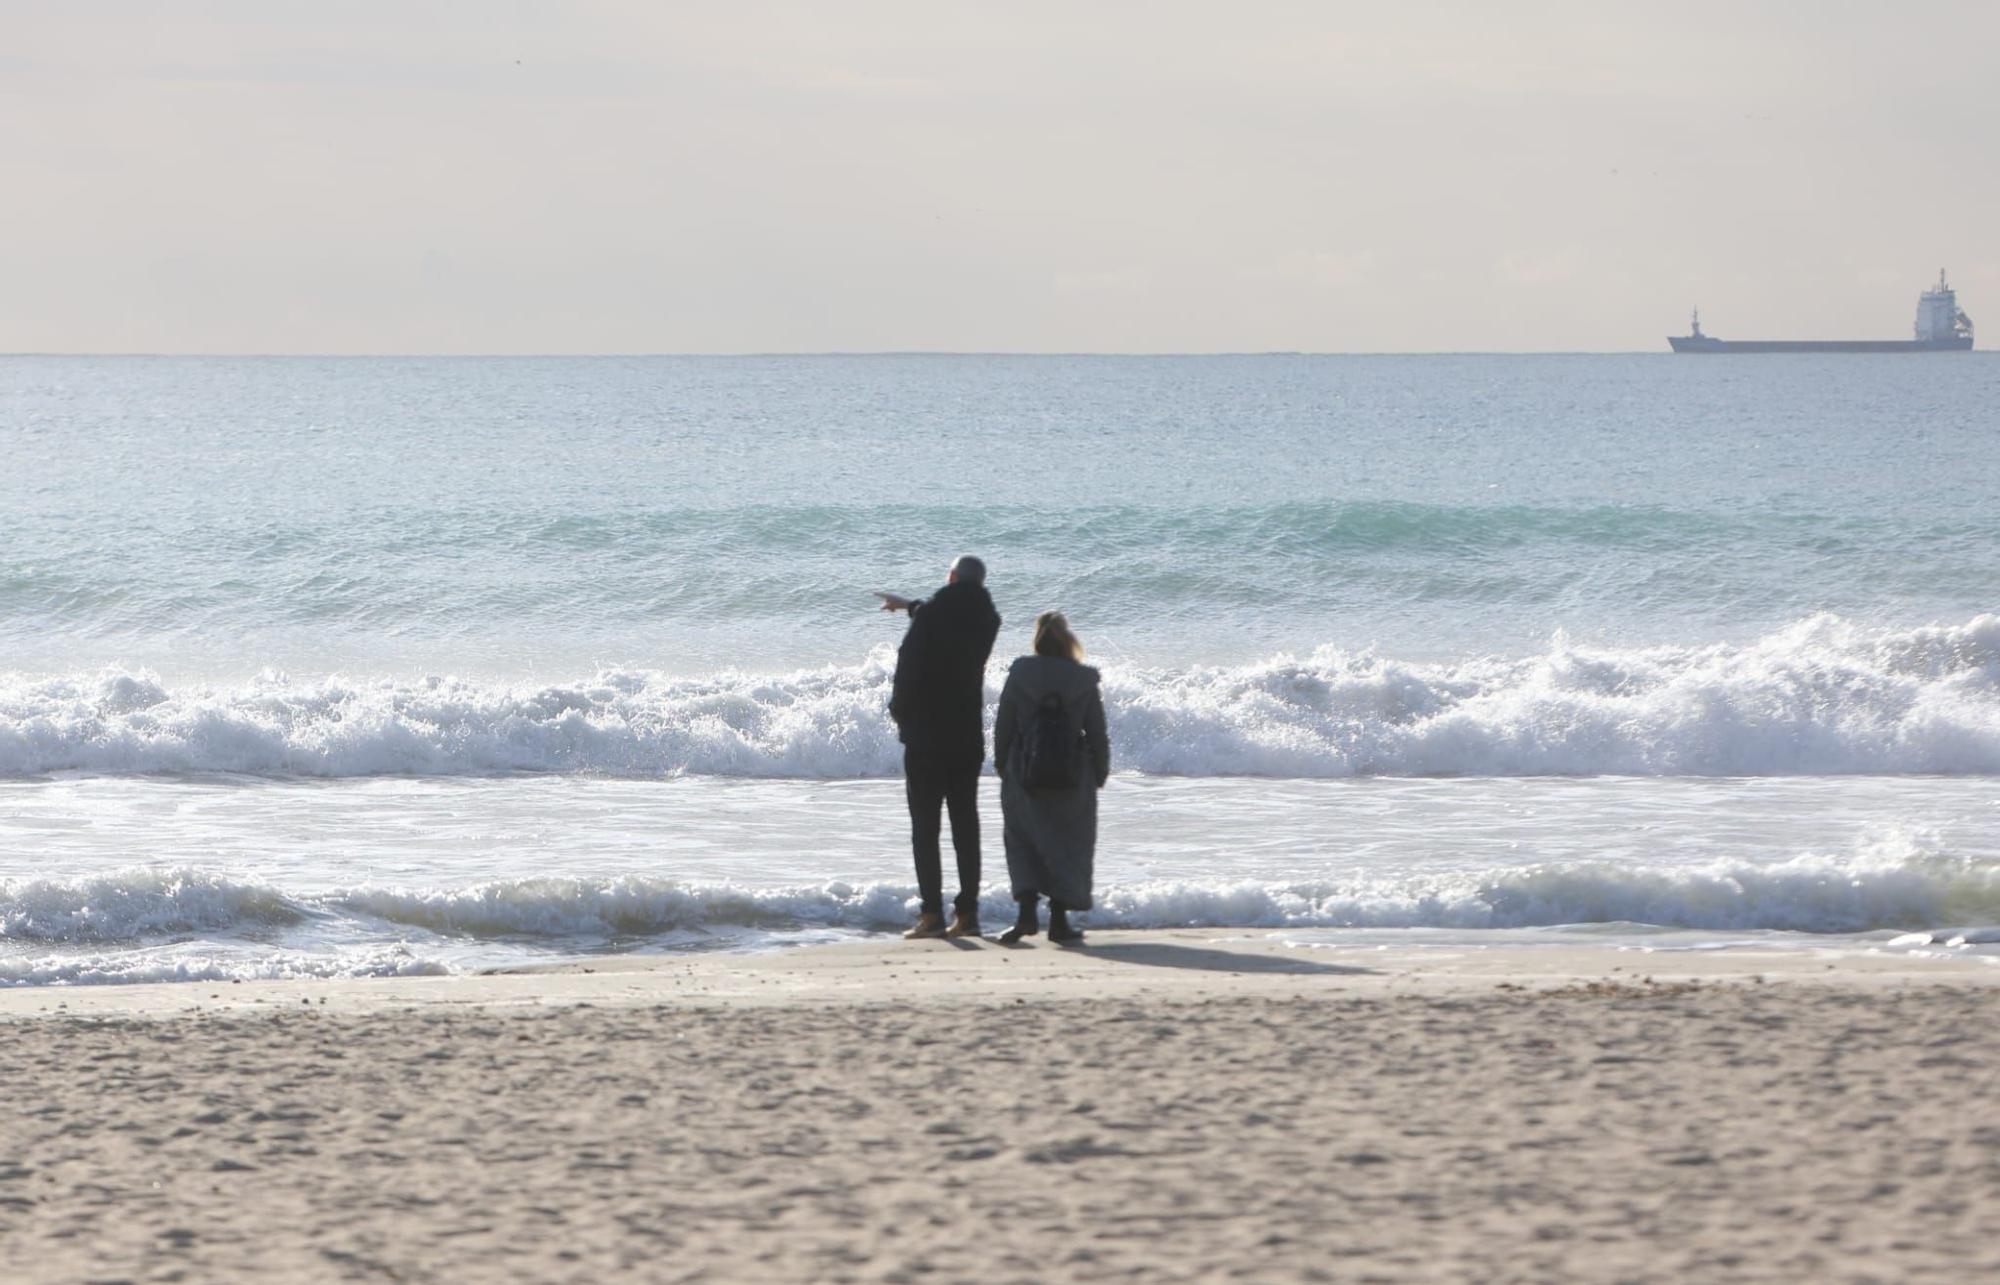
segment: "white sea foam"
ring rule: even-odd
[[[1091,922],[1102,927],[1419,927],[1477,931],[1577,924],[1636,924],[1699,929],[1850,933],[1892,929],[1939,931],[2000,922],[2000,861],[1950,855],[1901,838],[1844,857],[1808,854],[1777,862],[1723,860],[1671,869],[1605,862],[1576,862],[1430,875],[1367,875],[1292,881],[1184,879],[1121,883],[1101,888]],[[133,870],[76,881],[0,882],[0,942],[52,946],[106,944],[198,935],[207,941],[267,937],[276,923],[330,942],[521,938],[580,945],[693,930],[885,929],[905,923],[915,907],[915,888],[903,883],[819,883],[763,888],[647,877],[500,879],[457,888],[369,886],[290,895],[266,885],[199,871]],[[1012,913],[1003,889],[990,886],[981,909],[996,920]]]
[[[233,879],[220,873],[188,868],[169,869],[139,868],[80,879],[0,880],[0,942],[75,942],[117,941],[152,935],[203,934],[296,924],[311,911],[270,885]]]
[[[636,936],[720,926],[776,929],[802,925],[865,928],[901,923],[909,916],[916,892],[910,885],[833,883],[774,888],[749,888],[726,884],[700,884],[648,877],[622,877],[610,879],[550,878],[501,880],[462,889],[365,888],[334,893],[325,902],[341,911],[440,934],[486,937],[516,935],[593,938]]]
[[[0,986],[88,985],[269,980],[302,980],[347,977],[444,976],[451,971],[442,961],[419,957],[406,948],[398,946],[355,952],[316,953],[284,951],[256,954],[143,949],[113,952],[27,956],[0,956]]]
[[[1118,765],[1155,774],[1331,777],[1358,775],[1755,775],[1909,772],[2000,773],[2000,616],[1984,615],[1958,626],[1871,630],[1822,615],[1745,645],[1600,649],[1557,642],[1537,657],[1422,664],[1332,649],[1245,666],[1165,670],[1110,667],[1104,684]],[[899,747],[885,708],[893,658],[885,649],[862,663],[765,676],[725,673],[690,680],[651,671],[610,671],[580,683],[519,687],[451,679],[294,682],[270,673],[243,687],[170,689],[144,673],[0,680],[0,775],[226,772],[327,777],[535,772],[829,778],[888,776],[898,771]]]

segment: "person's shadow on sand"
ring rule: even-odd
[[[1263,954],[1253,954],[1167,943],[1119,943],[1093,938],[1091,944],[1077,954],[1114,962],[1159,967],[1251,974],[1330,975],[1370,975],[1378,970],[1358,966],[1331,964],[1306,959]]]

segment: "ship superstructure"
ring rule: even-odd
[[[1973,346],[1973,326],[1970,318],[1958,306],[1956,297],[1941,268],[1936,287],[1922,292],[1918,303],[1913,340],[1724,340],[1702,333],[1698,308],[1693,315],[1690,335],[1668,338],[1675,353],[1715,354],[1734,353],[1797,353],[1801,352],[1888,353],[1969,351]]]
[[[1973,327],[1970,318],[1958,307],[1955,293],[1948,285],[1945,272],[1941,268],[1936,288],[1924,292],[1920,297],[1913,335],[1918,342],[1954,342],[1962,338],[1964,347],[1969,349],[1972,343]]]

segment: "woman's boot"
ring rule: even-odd
[[[1068,920],[1066,907],[1052,899],[1050,903],[1050,923],[1048,935],[1051,942],[1061,945],[1081,945],[1085,937],[1082,931],[1073,927]]]
[[[998,940],[1003,944],[1014,944],[1024,937],[1033,936],[1039,932],[1039,923],[1037,909],[1038,895],[1029,895],[1019,899],[1019,911],[1016,923],[1012,928],[1002,933]]]

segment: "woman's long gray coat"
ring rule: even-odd
[[[1010,667],[997,708],[994,763],[1002,779],[1003,839],[1012,890],[1017,899],[1036,893],[1077,911],[1091,908],[1098,793],[1109,773],[1109,747],[1098,670],[1066,658],[1032,655],[1019,658]],[[1058,695],[1086,752],[1079,755],[1079,778],[1074,788],[1030,790],[1020,783],[1020,761],[1037,708],[1050,691]]]

